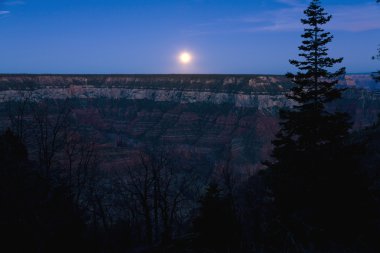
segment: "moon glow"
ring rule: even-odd
[[[190,63],[192,59],[192,55],[190,53],[186,52],[182,52],[179,56],[179,61],[183,64],[188,64]]]

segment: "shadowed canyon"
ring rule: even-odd
[[[78,128],[82,135],[96,144],[102,166],[110,169],[134,163],[133,159],[140,150],[150,146],[162,147],[180,155],[187,164],[201,169],[205,174],[210,175],[218,168],[225,166],[238,169],[241,174],[251,174],[262,168],[261,162],[268,159],[272,147],[271,142],[278,128],[278,110],[291,105],[285,95],[290,84],[284,76],[244,75],[59,75],[0,75],[0,123],[3,128],[17,124],[17,120],[22,116],[25,121],[22,131],[30,131],[28,122],[32,117],[33,111],[25,109],[20,116],[20,106],[26,103],[44,102],[49,107],[68,107],[70,111],[70,128]],[[341,101],[329,106],[350,113],[353,118],[354,129],[364,128],[375,122],[380,111],[380,93],[370,75],[347,75],[339,84],[347,88]],[[58,110],[45,112],[52,115],[58,114]]]

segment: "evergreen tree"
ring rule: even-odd
[[[18,136],[17,136],[9,129],[0,135],[0,232],[2,236],[0,240],[1,248],[4,252],[28,252],[32,253],[57,252],[72,252],[77,249],[77,252],[83,252],[84,241],[82,237],[82,230],[84,225],[81,214],[75,208],[69,190],[65,187],[56,187],[49,185],[49,182],[39,174],[31,161],[29,161],[27,149]]]
[[[373,78],[378,82],[380,82],[380,71],[376,71],[378,72],[374,72],[372,75]],[[380,48],[379,46],[377,55],[372,58],[374,60],[380,60]]]
[[[327,104],[341,97],[343,90],[337,87],[339,78],[345,74],[345,68],[341,68],[336,71],[329,71],[337,64],[342,62],[343,58],[332,58],[328,56],[329,50],[327,46],[334,37],[328,32],[324,31],[323,26],[331,20],[332,16],[326,13],[319,0],[312,0],[305,12],[306,17],[300,21],[305,25],[302,44],[299,48],[300,52],[300,60],[293,60],[289,62],[300,70],[296,74],[288,73],[288,77],[293,80],[293,86],[288,96],[295,104],[292,109],[280,111],[281,128],[273,143],[275,147],[273,153],[274,162],[269,165],[269,170],[275,202],[279,212],[279,219],[295,249],[299,249],[300,245],[309,245],[318,242],[329,240],[333,237],[346,240],[351,232],[350,236],[355,236],[360,225],[364,225],[363,220],[359,221],[358,217],[363,215],[362,210],[368,210],[368,196],[365,185],[356,169],[354,155],[356,151],[354,147],[345,144],[350,128],[349,116],[344,113],[327,111]]]
[[[239,231],[236,218],[233,212],[232,207],[227,199],[223,197],[218,185],[213,183],[211,183],[208,187],[205,194],[200,201],[201,206],[199,211],[199,215],[194,222],[194,230],[197,235],[195,246],[202,251],[207,250],[210,252],[236,252]]]
[[[373,72],[372,77],[378,82],[380,82],[380,71],[378,71],[374,73]],[[376,60],[380,60],[380,48],[379,46],[377,55],[373,57],[373,60],[378,59]],[[380,0],[375,1],[378,3],[380,3]]]

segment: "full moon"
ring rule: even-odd
[[[184,52],[180,54],[179,57],[179,61],[183,64],[187,64],[191,62],[192,58],[191,54],[187,52]]]

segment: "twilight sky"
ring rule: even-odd
[[[302,27],[299,22],[308,0],[58,0],[26,0],[20,1],[0,0],[0,73],[201,73],[282,74],[293,69],[288,62],[288,58],[295,58],[301,39]],[[334,34],[335,39],[331,46],[331,55],[345,57],[344,64],[351,73],[371,72],[380,68],[380,62],[371,60],[380,41],[380,4],[376,5],[374,0],[324,0],[322,2],[328,12],[334,15],[334,19],[326,28]],[[178,56],[183,50],[191,53],[193,57],[191,64],[185,65],[179,63]]]

